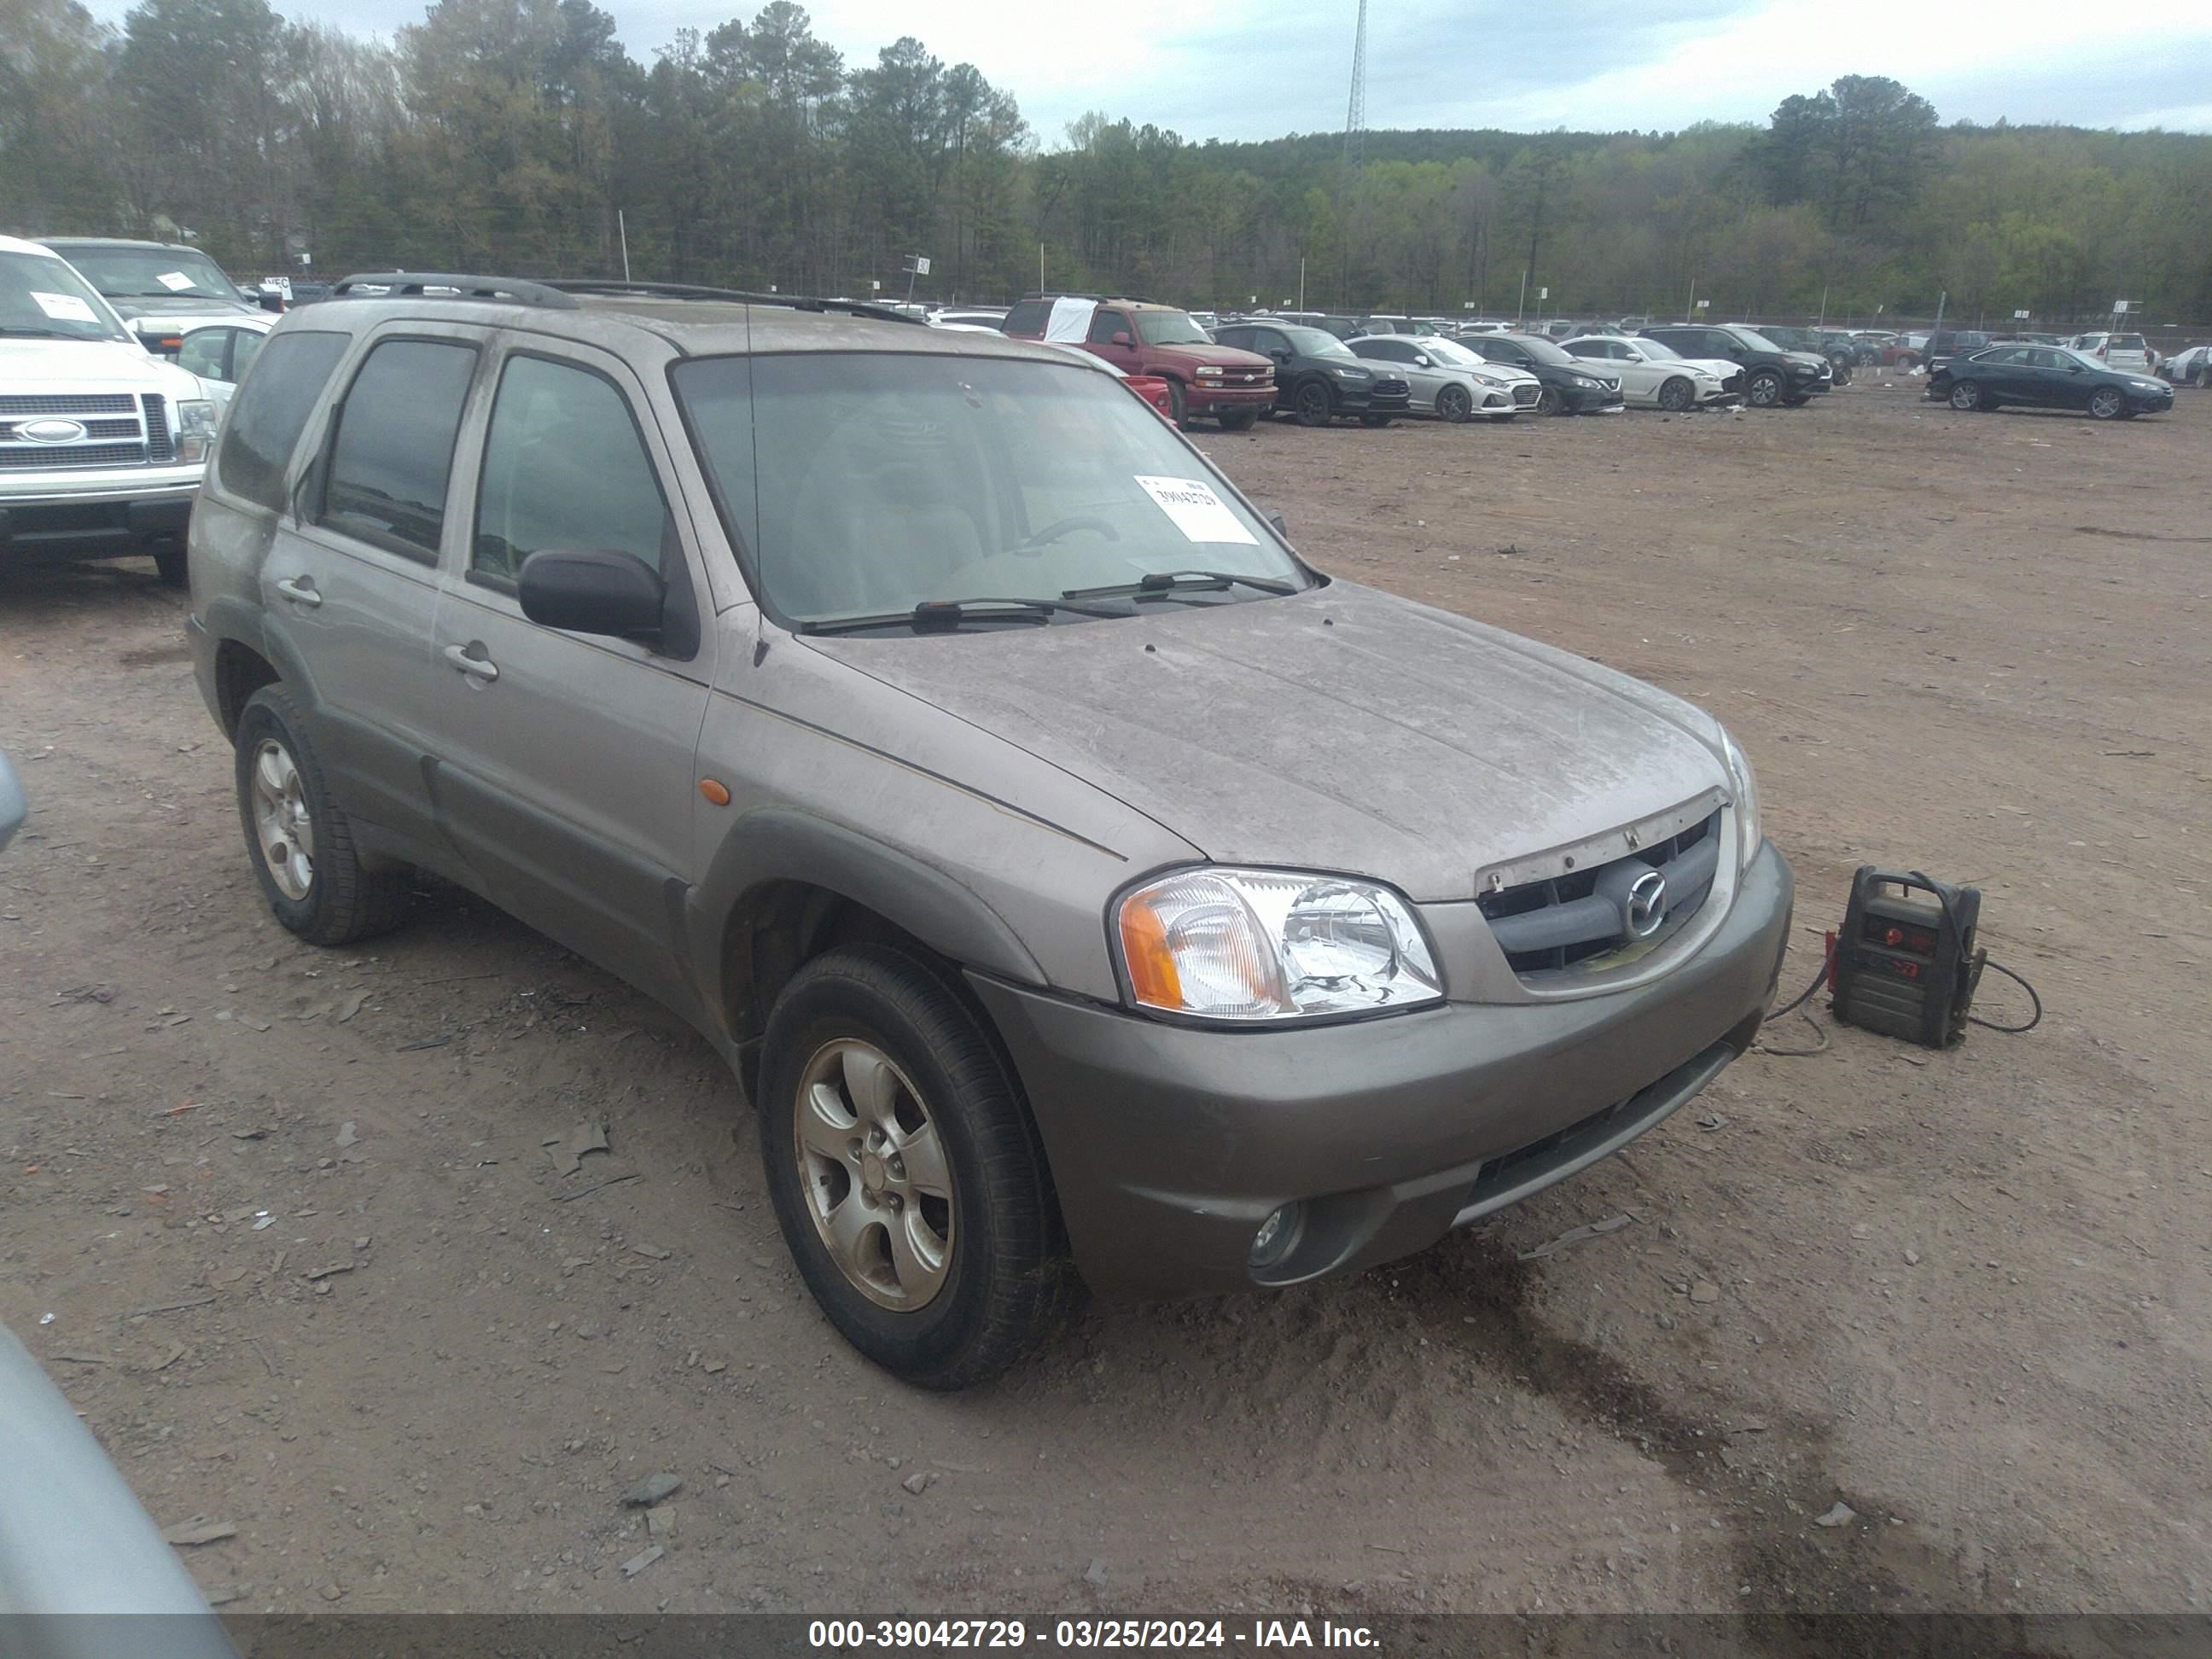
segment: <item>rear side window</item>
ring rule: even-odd
[[[1002,331],[1011,334],[1029,335],[1043,335],[1053,307],[1051,300],[1024,300],[1013,305],[1001,325]]]
[[[284,476],[304,423],[349,343],[349,336],[338,332],[289,330],[269,338],[234,397],[224,425],[216,473],[222,489],[240,498],[276,512],[284,509]]]
[[[332,449],[319,522],[349,536],[434,562],[441,536],[447,485],[458,431],[477,356],[474,347],[451,342],[388,340],[371,350],[346,393]]]

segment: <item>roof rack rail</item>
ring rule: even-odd
[[[1122,292],[1097,294],[1078,291],[1034,289],[1025,291],[1021,297],[1025,300],[1073,298],[1103,302],[1120,301],[1140,304],[1156,304],[1165,303],[1139,294]]]
[[[580,278],[551,280],[541,285],[564,295],[581,295],[597,296],[711,301],[772,306],[811,312],[839,311],[872,319],[926,325],[924,319],[881,303],[733,289],[702,285],[658,282]]]
[[[558,309],[575,309],[575,301],[548,283],[498,276],[396,270],[380,273],[358,273],[343,277],[333,286],[331,297],[460,298]],[[384,290],[379,296],[356,291],[369,288]],[[429,295],[430,289],[448,289],[452,294]]]

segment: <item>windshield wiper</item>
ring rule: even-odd
[[[40,337],[69,339],[82,337],[61,330],[31,326],[0,325],[0,335],[26,337]]]
[[[842,617],[800,623],[797,631],[805,634],[835,634],[898,626],[910,627],[916,632],[948,631],[969,623],[1006,622],[1047,623],[1053,614],[1064,613],[1109,619],[1127,614],[1119,611],[1032,598],[977,598],[960,600],[925,600],[907,611],[854,617]]]
[[[1274,595],[1290,595],[1298,591],[1295,585],[1283,580],[1234,573],[1196,570],[1178,572],[1149,573],[1134,583],[1065,591],[1062,597],[1068,600],[1133,595],[1136,599],[1164,598],[1179,591],[1221,590],[1237,584]]]

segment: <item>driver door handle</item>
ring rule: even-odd
[[[307,608],[319,607],[324,600],[316,590],[311,577],[302,576],[282,579],[274,582],[273,586],[277,592],[287,599]]]
[[[488,657],[479,654],[484,648],[480,642],[471,641],[469,646],[453,645],[444,647],[442,655],[448,663],[461,672],[485,684],[495,681],[499,677],[499,669]]]

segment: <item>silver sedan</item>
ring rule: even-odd
[[[1464,344],[1440,337],[1400,335],[1361,336],[1347,343],[1352,352],[1362,358],[1391,364],[1409,383],[1411,410],[1455,422],[1474,418],[1508,422],[1523,410],[1535,408],[1541,388],[1536,377],[1514,366],[1488,362]]]

